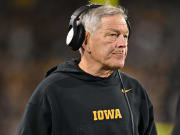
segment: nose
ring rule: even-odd
[[[128,41],[126,37],[122,34],[121,33],[117,39],[116,46],[119,47],[127,47]]]

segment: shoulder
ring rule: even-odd
[[[147,91],[140,81],[129,75],[123,72],[121,72],[121,74],[122,80],[124,84],[126,89],[132,89],[133,94],[136,96],[140,96],[142,99],[142,97],[146,98],[148,95],[147,96]]]
[[[130,99],[135,103],[136,101],[136,103],[145,107],[147,108],[145,109],[152,107],[152,104],[147,91],[144,87],[140,82],[141,81],[139,81],[133,77],[125,73],[121,73],[122,79],[125,85],[125,88],[128,89],[132,89],[132,92],[127,95],[132,98]]]
[[[38,85],[35,89],[29,101],[29,103],[34,104],[38,104],[44,102],[45,98],[48,102],[50,96],[54,93],[55,94],[56,94],[58,90],[60,92],[62,90],[61,85],[64,79],[68,78],[69,77],[66,74],[62,73],[57,72],[59,73],[54,73],[43,79]]]
[[[139,81],[132,76],[129,75],[123,72],[121,72],[121,76],[123,81],[128,85],[134,86],[138,87],[136,86],[141,87],[143,87],[141,83],[139,82],[141,81]]]

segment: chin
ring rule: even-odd
[[[117,59],[117,58],[111,60],[112,67],[116,68],[117,69],[122,69],[124,67],[125,63],[125,61],[126,57],[121,57]]]
[[[123,64],[116,66],[116,69],[122,69],[124,66],[124,64]]]
[[[125,59],[123,58],[121,59],[110,59],[106,61],[105,60],[104,66],[105,68],[113,70],[118,69],[122,69],[124,67],[125,63]]]
[[[114,63],[114,68],[118,69],[122,69],[123,68],[125,64],[125,60],[121,60],[123,61],[118,61]]]
[[[114,62],[114,64],[112,63],[108,65],[109,68],[114,70],[117,69],[122,69],[124,66],[124,62],[120,63],[115,64]]]

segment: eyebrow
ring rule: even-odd
[[[119,34],[120,33],[122,33],[121,31],[111,28],[110,28],[106,29],[106,30],[115,32]],[[123,33],[125,33],[125,34],[129,34],[129,31]]]

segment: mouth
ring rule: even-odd
[[[122,58],[126,56],[125,55],[124,53],[113,53],[114,56],[118,58]]]
[[[121,51],[117,52],[113,52],[112,54],[115,55],[125,55],[125,51]]]
[[[117,50],[115,50],[111,53],[116,54],[125,54],[125,49],[121,49]]]
[[[125,55],[125,53],[121,52],[116,52],[111,54],[116,54]]]

